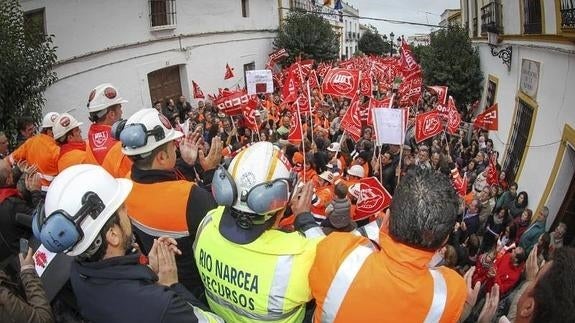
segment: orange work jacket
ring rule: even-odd
[[[315,260],[309,275],[310,286],[317,305],[314,315],[314,322],[457,322],[462,312],[467,293],[464,279],[454,271],[445,267],[428,268],[428,264],[434,253],[413,248],[397,242],[382,230],[380,234],[380,250],[366,238],[347,233],[332,233],[319,243]]]
[[[316,189],[313,198],[312,197],[311,213],[318,222],[326,218],[325,211],[326,207],[332,202],[333,198],[333,185],[326,185],[328,186],[323,186]]]
[[[114,178],[125,178],[131,169],[133,162],[121,152],[121,142],[112,138],[110,131],[111,131],[111,126],[92,124],[89,130],[86,148],[86,163],[100,165],[110,173]]]
[[[58,161],[60,152],[60,148],[56,143],[53,137],[42,133],[40,133],[28,139],[17,149],[8,156],[8,162],[12,165],[21,160],[25,160],[30,165],[36,165],[41,179],[42,190],[46,191],[51,182],[58,173]]]
[[[58,161],[58,171],[61,172],[65,169],[71,166],[85,163],[86,159],[86,146],[85,142],[73,142],[62,145]]]

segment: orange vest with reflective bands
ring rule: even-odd
[[[325,211],[326,207],[332,202],[333,198],[333,185],[328,185],[326,186],[321,186],[315,190],[315,195],[314,200],[316,196],[318,198],[314,201],[312,200],[311,210],[310,210],[312,214],[316,220],[326,218]]]
[[[67,152],[61,155],[58,161],[58,168],[59,172],[61,172],[65,169],[71,166],[85,163],[86,157],[86,152],[82,150],[75,149]]]
[[[192,189],[194,189],[195,184],[189,181],[183,180],[169,181],[145,184],[133,182],[133,188],[126,201],[128,212],[134,226],[146,233],[153,236],[160,236],[167,235],[177,239],[189,235],[188,231],[187,216],[187,204]],[[160,201],[163,203],[155,203],[152,201]]]
[[[8,162],[12,165],[21,160],[25,160],[30,165],[36,165],[41,179],[42,190],[46,190],[55,176],[58,174],[58,161],[60,152],[60,148],[56,143],[53,137],[42,133],[40,133],[26,140],[21,146],[8,156]]]
[[[314,315],[314,322],[457,322],[462,312],[467,293],[464,279],[454,271],[445,267],[427,268],[434,252],[418,250],[396,242],[384,232],[380,233],[381,250],[375,247],[368,239],[350,234],[335,232],[319,243],[315,260],[309,275],[311,289],[317,305]]]
[[[106,169],[113,177],[118,178],[125,178],[130,171],[133,163],[121,150],[121,142],[117,142],[108,152],[101,166]]]

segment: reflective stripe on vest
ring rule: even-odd
[[[315,226],[303,232],[304,236],[311,239],[314,238],[322,237],[326,236],[322,229],[318,226]]]
[[[202,311],[202,310],[197,307],[192,305],[193,304],[188,303],[193,309],[193,311],[198,321],[198,323],[210,323],[214,322],[221,323],[225,323],[225,321],[216,315],[212,313]]]
[[[361,245],[357,247],[347,256],[338,269],[327,292],[322,309],[322,313],[321,322],[334,322],[340,307],[353,281],[369,255],[373,253],[373,249],[365,245]]]
[[[290,255],[285,255],[283,256],[279,256],[277,261],[274,275],[270,289],[268,300],[268,313],[282,313],[284,304],[285,296],[288,286],[289,279],[293,265],[294,257]]]
[[[143,232],[149,235],[156,237],[167,236],[172,238],[177,239],[188,236],[189,235],[188,231],[169,231],[161,230],[149,227],[139,222],[133,218],[132,217],[131,221],[134,226]]]
[[[360,245],[353,250],[344,260],[338,269],[327,292],[322,309],[322,313],[321,322],[334,322],[341,305],[351,285],[367,258],[374,250],[366,245]],[[426,323],[439,322],[445,309],[447,298],[447,285],[445,279],[439,270],[429,269],[431,275],[433,280],[433,298],[428,312],[424,321]]]
[[[431,305],[426,317],[424,321],[426,323],[439,322],[444,312],[447,298],[447,285],[445,279],[439,270],[431,269],[429,271],[433,279],[433,297]]]
[[[380,226],[379,221],[372,221],[364,226],[357,228],[357,231],[363,236],[378,243],[379,243]]]
[[[197,243],[199,238],[200,234],[205,228],[212,220],[213,219],[211,213],[218,209],[216,208],[215,210],[209,211],[199,225],[197,230],[193,244],[193,250],[196,250]]]

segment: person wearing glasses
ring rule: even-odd
[[[57,176],[47,193],[45,203],[33,220],[33,228],[35,235],[50,252],[63,253],[75,258],[70,267],[70,280],[82,317],[91,322],[224,322],[208,311],[179,281],[175,257],[180,254],[182,246],[172,239],[165,237],[156,238],[146,258],[133,245],[132,227],[125,202],[134,185],[129,179],[115,179],[101,166],[86,164],[70,166]]]
[[[219,206],[207,214],[199,227],[194,244],[195,259],[201,274],[210,308],[227,322],[302,322],[306,314],[306,306],[312,299],[308,281],[308,272],[315,256],[316,245],[324,234],[311,217],[310,208],[313,191],[313,183],[309,182],[302,187],[295,184],[296,174],[291,171],[290,163],[282,151],[269,142],[258,142],[238,152],[226,170],[222,165],[216,170],[212,183],[212,192]],[[285,232],[279,228],[293,191],[297,190],[290,206],[296,217],[296,226],[305,236],[297,232]],[[297,225],[298,219],[306,214],[311,232]]]
[[[183,254],[177,258],[179,281],[198,297],[203,296],[203,285],[194,261],[192,248],[193,236],[205,215],[217,205],[209,192],[191,180],[196,174],[196,161],[201,170],[204,182],[209,183],[214,170],[220,162],[222,146],[220,138],[216,137],[212,140],[209,152],[205,157],[203,140],[200,134],[195,132],[183,138],[183,133],[174,129],[168,119],[155,109],[148,108],[138,111],[127,120],[114,125],[114,133],[121,141],[123,153],[133,161],[130,177],[134,183],[134,187],[126,200],[135,234],[144,252],[150,252],[155,238],[167,236],[176,240]],[[178,140],[181,159],[178,160],[176,152]]]

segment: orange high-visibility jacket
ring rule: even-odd
[[[314,322],[457,322],[462,312],[467,293],[464,279],[454,271],[445,267],[427,268],[434,253],[409,247],[395,241],[385,232],[380,233],[380,250],[366,238],[347,233],[335,233],[331,234],[318,245],[316,257],[309,276],[311,289],[317,305],[314,315]]]
[[[38,168],[38,172],[41,178],[42,190],[46,190],[53,179],[58,173],[58,161],[60,152],[60,148],[56,143],[53,137],[42,133],[40,133],[28,139],[17,149],[9,155],[8,160],[11,165],[14,165],[17,161],[24,160],[30,165],[35,164]]]
[[[61,146],[60,155],[58,161],[58,169],[60,173],[65,169],[71,166],[85,163],[86,159],[85,142],[74,143],[67,143]]]
[[[108,171],[114,178],[125,178],[131,169],[133,162],[121,152],[121,142],[111,138],[110,126],[92,124],[89,131],[88,138],[86,142],[86,163],[100,165]],[[93,145],[100,145],[94,148]],[[98,139],[94,139],[95,135]],[[99,150],[96,153],[95,149]]]
[[[131,159],[122,153],[121,148],[121,142],[117,141],[108,152],[101,166],[106,169],[113,177],[118,178],[125,178],[130,171],[133,163]]]
[[[311,210],[310,210],[312,214],[316,220],[321,220],[326,218],[325,211],[326,207],[332,202],[333,198],[333,185],[328,185],[326,186],[318,187],[315,191],[314,196],[312,200]]]

